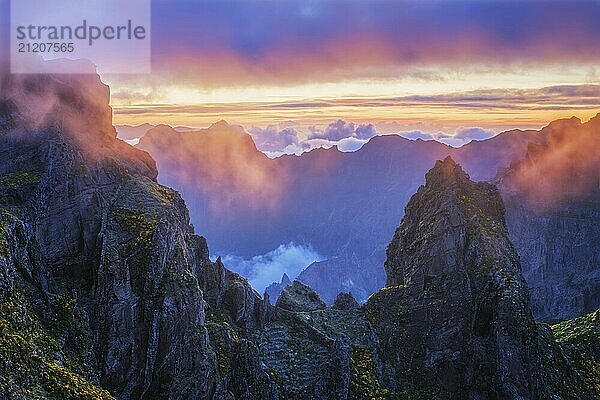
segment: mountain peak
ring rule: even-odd
[[[231,125],[225,120],[222,119],[212,124],[208,129],[225,129],[230,127]]]
[[[405,210],[405,215],[388,250],[388,261],[385,266],[388,276],[388,285],[412,285],[423,286],[428,276],[453,273],[459,264],[457,261],[462,243],[475,238],[496,243],[506,242],[507,248],[511,248],[505,226],[503,201],[495,186],[484,182],[473,182],[459,164],[447,156],[443,161],[437,160],[435,165],[426,175],[426,184],[420,187],[416,194],[412,196]],[[437,261],[422,264],[409,262],[405,251],[400,249],[410,245],[412,234],[421,237],[444,238],[445,243]],[[447,258],[450,243],[455,243],[456,256]],[[430,238],[422,243],[429,243],[427,251],[432,257],[434,249]],[[473,238],[466,237],[465,232],[473,232]],[[391,256],[398,252],[403,253],[396,258]]]
[[[200,131],[216,137],[229,137],[236,140],[240,138],[244,138],[244,143],[251,143],[255,147],[254,141],[253,141],[251,136],[246,132],[242,126],[234,124],[229,124],[226,120],[221,120],[214,123],[209,127],[201,130]]]
[[[291,284],[292,283],[287,273],[284,273],[281,279],[280,285],[281,284],[286,286]]]
[[[287,286],[283,289],[279,298],[277,301],[276,306],[283,309],[296,312],[313,311],[327,308],[326,304],[322,301],[314,290],[308,286],[296,280],[291,285]]]
[[[460,181],[466,181],[470,180],[469,176],[460,165],[455,162],[449,155],[443,160],[437,160],[434,166],[426,175],[426,185],[438,185],[451,184]]]
[[[591,125],[599,125],[600,127],[600,112],[593,117],[589,119],[588,124]]]
[[[449,154],[445,159],[441,161],[442,164],[446,164],[455,165],[453,166],[457,165],[457,164]]]
[[[164,124],[160,124],[156,126],[149,129],[149,133],[150,131],[154,133],[164,134],[173,133],[174,131],[174,129],[169,125]]]
[[[454,161],[452,157],[448,155],[447,157],[442,160],[437,160],[432,170],[441,170],[446,171],[453,174],[459,172],[464,172],[459,164]]]
[[[388,275],[387,289],[371,297],[367,305],[368,313],[376,316],[380,327],[396,326],[396,316],[393,310],[402,310],[402,338],[389,340],[389,349],[400,347],[395,356],[399,366],[416,375],[421,373],[429,383],[438,376],[445,376],[443,384],[448,392],[463,393],[465,398],[541,398],[538,366],[535,360],[537,348],[525,339],[536,335],[536,326],[530,311],[528,293],[519,262],[519,257],[509,239],[504,220],[504,209],[499,192],[492,184],[471,181],[461,167],[449,157],[436,163],[427,175],[427,181],[409,201],[404,217],[388,247],[385,268]],[[424,354],[416,349],[429,349]]]

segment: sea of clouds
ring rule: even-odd
[[[311,127],[304,129],[288,126],[288,124],[270,125],[265,128],[252,127],[248,130],[258,149],[271,157],[277,157],[283,154],[293,154],[298,155],[316,148],[329,148],[334,147],[343,152],[352,152],[358,150],[373,137],[381,134],[373,124],[358,124],[340,119],[323,128]],[[478,127],[458,128],[454,133],[437,132],[433,133],[415,130],[415,131],[400,132],[396,134],[412,140],[434,140],[455,147],[459,147],[475,140],[484,140],[494,136],[496,132]]]

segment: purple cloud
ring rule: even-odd
[[[474,140],[478,141],[488,139],[494,136],[496,132],[478,127],[467,127],[458,129],[452,134],[445,133],[443,132],[431,133],[419,131],[418,130],[398,133],[399,135],[411,140],[415,140],[419,139],[427,141],[431,140],[435,140],[453,147],[459,147],[468,143]]]
[[[362,124],[357,126],[355,123],[346,121],[340,119],[330,124],[322,131],[313,128],[309,136],[309,139],[324,139],[335,142],[339,141],[345,138],[354,138],[363,140],[367,140],[379,134],[373,124]]]
[[[465,141],[465,142],[469,142],[473,140],[484,140],[492,137],[496,134],[492,131],[477,127],[471,127],[469,128],[462,128],[457,130],[453,137],[457,139],[461,139]]]
[[[298,134],[296,130],[290,127],[279,130],[276,125],[270,125],[264,129],[257,127],[253,127],[248,130],[253,139],[257,147],[260,151],[271,152],[278,152],[291,145],[298,144]]]
[[[426,141],[435,140],[435,138],[432,134],[421,132],[423,131],[410,131],[408,132],[404,132],[400,133],[400,135],[408,139],[415,140],[420,139]]]
[[[356,128],[355,133],[355,137],[358,139],[362,139],[367,140],[373,137],[378,135],[378,133],[374,125],[372,124],[361,124]]]

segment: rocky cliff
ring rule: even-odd
[[[387,288],[373,295],[366,305],[367,313],[381,340],[382,352],[389,367],[392,381],[423,395],[445,398],[484,399],[526,399],[551,398],[552,394],[540,365],[546,353],[539,345],[538,329],[531,312],[527,287],[521,272],[519,257],[511,243],[506,228],[503,203],[497,188],[487,183],[475,183],[451,158],[445,158],[426,174],[426,182],[409,201],[403,220],[388,247],[386,264]]]
[[[156,166],[147,153],[134,149],[115,138],[108,101],[108,89],[94,76],[63,76],[30,76],[5,78],[0,107],[0,297],[2,301],[2,335],[3,369],[2,392],[9,398],[85,398],[110,397],[90,384],[100,385],[119,399],[192,398],[210,398],[221,383],[227,382],[229,374],[219,371],[212,343],[217,338],[206,330],[207,315],[217,309],[229,321],[244,327],[255,327],[261,323],[261,299],[242,278],[226,270],[220,262],[211,263],[205,240],[193,233],[185,205],[178,193],[156,183]],[[31,357],[22,369],[17,355],[28,353]],[[253,371],[249,380],[257,379],[258,371]],[[236,379],[244,381],[244,374],[237,374]],[[227,335],[230,329],[225,329],[218,335]],[[250,386],[248,394],[259,389]]]
[[[509,239],[504,218],[504,206],[498,190],[491,184],[472,182],[460,166],[449,158],[438,162],[426,177],[426,182],[412,198],[406,210],[406,215],[389,245],[386,266],[388,286],[372,295],[361,308],[348,292],[338,295],[332,308],[326,308],[313,290],[297,281],[286,286],[263,328],[253,332],[252,340],[258,343],[261,360],[275,375],[281,392],[287,398],[379,399],[596,399],[598,394],[598,379],[595,370],[599,338],[595,335],[599,324],[595,315],[552,327],[534,322],[530,306],[528,290],[520,269],[519,258]]]
[[[245,279],[225,268],[220,259],[211,262],[205,239],[194,234],[185,205],[178,193],[157,183],[155,162],[145,152],[137,150],[116,139],[111,124],[107,89],[96,76],[58,77],[33,75],[17,80],[7,77],[0,102],[0,390],[5,399],[47,398],[52,399],[293,399],[315,398],[324,399],[365,398],[377,376],[371,356],[376,342],[370,327],[357,310],[329,310],[312,290],[300,284],[274,308],[254,291]]]
[[[548,321],[563,320],[596,310],[600,305],[600,193],[600,114],[583,124],[578,118],[555,121],[542,130],[544,142],[529,146],[526,156],[501,173],[496,180],[502,192],[507,208],[507,219],[510,236],[518,250],[523,264],[525,277],[531,289],[533,310],[536,317]]]

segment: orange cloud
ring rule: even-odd
[[[264,210],[273,215],[277,213],[285,190],[287,171],[269,161],[265,155],[257,151],[252,139],[241,127],[229,125],[223,121],[212,125],[209,129],[179,133],[170,127],[162,125],[150,130],[140,141],[137,147],[147,151],[152,154],[161,168],[159,177],[162,183],[173,185],[186,194],[187,201],[193,203],[200,200],[193,195],[199,192],[206,201],[201,204],[189,204],[196,209],[207,209],[212,214],[219,214],[225,219],[229,217],[228,209],[247,210],[251,212],[258,210]]]
[[[597,198],[600,194],[600,113],[583,125],[577,117],[553,122],[542,130],[540,136],[545,140],[540,144],[531,144],[524,160],[513,166],[502,182],[510,191],[523,195],[529,202],[532,207],[539,209],[550,208],[567,200]]]

